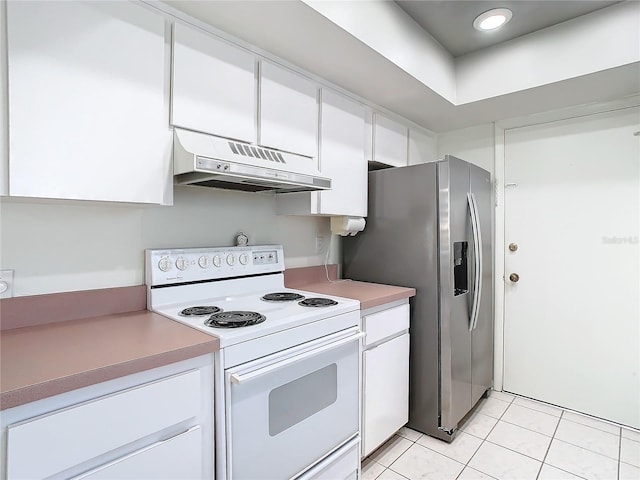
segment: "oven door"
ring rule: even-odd
[[[226,381],[227,450],[227,477],[235,479],[287,479],[296,476],[328,455],[357,434],[359,429],[359,379],[360,335],[357,327],[227,370]]]

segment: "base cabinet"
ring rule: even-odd
[[[102,480],[125,479],[148,480],[173,480],[196,479],[201,478],[201,466],[202,451],[200,447],[202,431],[199,426],[148,447],[74,478],[74,480]]]
[[[3,411],[2,416],[2,450],[6,455],[0,477],[7,480],[52,478],[61,479],[158,479],[193,480],[213,477],[213,388],[212,384],[213,358],[208,355],[84,388]]]
[[[378,310],[363,312],[362,327],[366,333],[363,359],[362,457],[366,457],[408,422],[409,356],[409,304],[405,303]]]

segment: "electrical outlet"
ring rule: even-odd
[[[8,269],[6,270],[0,270],[0,298],[9,298],[13,297],[13,282],[14,270]]]
[[[316,236],[316,254],[321,254],[324,252],[325,242],[325,238],[322,236]]]

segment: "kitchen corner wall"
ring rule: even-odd
[[[239,192],[193,187],[175,187],[173,207],[156,207],[83,202],[57,202],[45,200],[25,200],[4,198],[0,199],[0,269],[15,269],[14,296],[19,296],[144,284],[144,249],[149,248],[167,248],[233,245],[236,233],[243,231],[248,235],[250,244],[284,244],[286,268],[324,264],[328,246],[330,264],[340,259],[338,238],[331,235],[329,218],[276,216],[275,195]],[[316,254],[316,239],[319,235],[324,237],[324,251]]]
[[[460,158],[481,167],[490,172],[493,180],[495,171],[494,164],[495,150],[494,123],[490,123],[481,125],[439,134],[437,138],[438,158],[442,158],[444,155],[449,154]]]

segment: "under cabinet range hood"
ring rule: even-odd
[[[237,141],[182,129],[174,128],[174,165],[175,183],[181,185],[193,185],[256,192],[262,191],[293,192],[325,190],[331,188],[331,179],[320,176],[314,158],[265,148]]]

